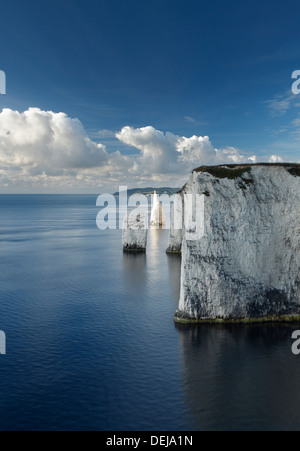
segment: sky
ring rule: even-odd
[[[253,0],[249,2],[232,0],[63,0],[11,0],[1,4],[0,29],[0,69],[6,73],[6,95],[0,95],[0,193],[89,193],[114,192],[125,183],[129,188],[145,186],[182,186],[192,169],[201,165],[262,161],[300,161],[300,95],[292,92],[293,72],[300,69],[300,1]]]

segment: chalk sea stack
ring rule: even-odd
[[[166,223],[166,218],[161,204],[159,201],[156,191],[154,191],[151,214],[150,225],[153,227],[159,228],[165,225]]]
[[[198,240],[187,240],[184,227],[181,233],[171,230],[170,243],[174,249],[182,250],[181,290],[179,307],[174,319],[179,322],[242,322],[300,320],[300,164],[254,164],[252,165],[228,165],[213,167],[201,167],[194,170],[188,182],[179,193],[183,198],[185,194],[199,194],[205,196],[205,236]]]
[[[128,214],[124,221],[123,226],[123,233],[122,237],[123,249],[124,252],[132,252],[141,253],[146,252],[147,242],[147,238],[148,218],[147,213],[142,209],[135,209],[134,211]]]

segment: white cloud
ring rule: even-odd
[[[269,162],[272,163],[282,163],[284,161],[283,158],[277,155],[273,155],[269,158]]]
[[[299,117],[295,119],[294,119],[292,123],[293,126],[297,128],[300,128],[300,119]]]
[[[269,100],[264,102],[269,110],[271,116],[273,117],[277,117],[285,115],[291,108],[294,104],[296,99],[296,96],[291,92],[289,91],[285,94],[276,95],[272,100]]]
[[[196,121],[193,117],[189,116],[185,116],[184,119],[188,122],[192,123],[196,123]]]
[[[141,156],[137,158],[135,171],[145,172],[166,173],[186,174],[196,166],[203,165],[210,165],[228,163],[240,163],[249,161],[253,162],[254,157],[249,157],[242,155],[238,149],[232,147],[228,147],[224,149],[218,149],[214,148],[208,136],[193,136],[189,138],[177,136],[171,133],[164,133],[150,126],[136,129],[129,127],[125,127],[115,136],[123,143],[135,147],[141,151]]]
[[[101,130],[99,130],[96,134],[98,137],[103,138],[113,138],[115,137],[115,133],[113,131],[105,129]]]
[[[89,138],[81,122],[77,119],[70,118],[64,113],[45,112],[37,108],[31,108],[22,113],[8,109],[3,109],[0,113],[0,188],[21,187],[29,190],[33,187],[41,187],[60,190],[69,189],[73,184],[74,190],[90,186],[101,186],[104,180],[114,168],[116,175],[120,169],[128,168],[129,161],[118,152],[109,154],[103,144],[98,144]]]
[[[146,171],[150,173],[164,173],[173,172],[175,169],[176,161],[178,156],[176,152],[176,143],[177,137],[171,133],[164,133],[155,129],[151,126],[136,129],[126,126],[115,136],[123,143],[141,150],[141,157],[137,157],[137,170]]]
[[[12,166],[30,169],[37,173],[42,173],[50,169],[80,169],[101,166],[109,159],[104,146],[91,141],[79,120],[70,118],[64,113],[45,112],[37,108],[32,108],[22,113],[5,108],[0,114],[0,164],[8,164]]]
[[[100,188],[117,190],[118,186],[125,184],[131,186],[160,185],[181,186],[186,180],[190,171],[194,168],[203,165],[231,163],[255,162],[257,157],[247,156],[234,147],[218,149],[213,146],[208,136],[193,136],[189,138],[158,130],[151,126],[140,128],[124,127],[116,136],[115,142],[108,141],[113,148],[122,143],[137,149],[138,155],[124,155],[119,151],[113,152],[90,138],[79,120],[68,117],[65,113],[46,112],[36,108],[32,108],[22,113],[8,109],[0,112],[0,191],[59,192],[99,192]],[[102,130],[99,135],[111,137],[111,133]]]

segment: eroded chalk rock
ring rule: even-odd
[[[150,224],[153,227],[161,227],[165,225],[166,223],[166,218],[161,203],[160,203],[156,192],[154,192],[153,198],[151,215]]]
[[[176,321],[236,321],[289,320],[300,319],[300,165],[288,165],[282,164],[260,165],[237,165],[217,167],[203,167],[194,171],[180,194],[205,194],[204,222],[205,226],[204,238],[189,241],[183,228],[182,240],[182,261],[181,292],[179,306],[176,316]],[[175,247],[179,247],[180,236],[174,239]]]
[[[148,216],[146,211],[138,208],[128,214],[124,221],[123,226],[123,234],[122,238],[123,248],[124,252],[146,252],[147,242]]]

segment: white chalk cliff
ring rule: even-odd
[[[205,205],[204,216],[205,232],[203,238],[189,241],[184,227],[182,232],[171,230],[169,250],[182,250],[182,263],[181,290],[179,308],[175,317],[177,321],[228,321],[274,320],[300,318],[300,165],[267,164],[237,166],[203,167],[194,171],[181,193],[182,198],[186,194],[194,194],[205,195]]]
[[[148,216],[147,211],[141,208],[138,208],[131,212],[130,212],[124,220],[123,227],[123,231],[122,238],[123,248],[124,252],[146,252],[147,242]]]
[[[152,204],[152,209],[151,214],[150,225],[156,227],[164,226],[166,223],[166,218],[161,203],[160,203],[156,192],[154,192]]]

